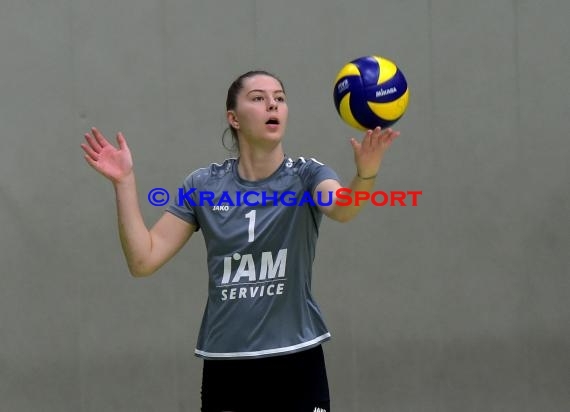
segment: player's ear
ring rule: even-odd
[[[229,125],[235,129],[239,129],[239,121],[235,112],[236,111],[230,110],[227,113],[227,120]]]

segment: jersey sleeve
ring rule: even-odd
[[[313,158],[311,158],[305,162],[299,170],[299,173],[306,185],[306,189],[312,194],[319,183],[325,180],[331,179],[340,182],[340,180],[337,174],[333,169]]]
[[[182,186],[177,189],[177,193],[173,200],[169,205],[166,210],[181,219],[195,226],[197,231],[199,230],[200,226],[197,216],[196,207],[199,203],[197,197],[198,190],[196,187],[195,182],[196,172],[194,172],[185,179]]]

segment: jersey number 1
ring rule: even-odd
[[[253,242],[255,237],[254,228],[255,230],[255,224],[256,210],[252,210],[246,214],[245,215],[246,218],[249,219],[248,232],[248,242]]]

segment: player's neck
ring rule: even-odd
[[[269,151],[261,151],[245,150],[240,152],[238,167],[238,172],[241,178],[250,181],[255,181],[264,179],[270,176],[279,168],[283,161],[284,157],[284,153],[280,144],[273,150]]]

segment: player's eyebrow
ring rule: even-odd
[[[267,90],[257,89],[253,89],[255,90],[252,90],[247,93],[248,95],[252,93],[263,93],[270,92]],[[284,94],[284,91],[280,89],[278,89],[273,91],[273,94],[277,94],[281,93]]]

